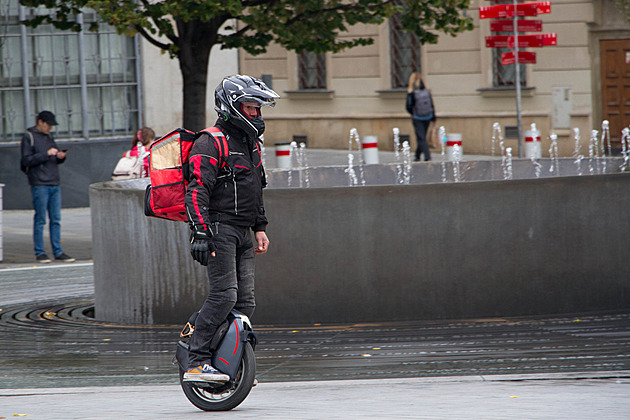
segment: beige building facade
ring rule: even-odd
[[[542,33],[557,33],[557,46],[526,49],[537,53],[537,63],[525,65],[521,104],[523,134],[534,122],[541,132],[543,157],[549,155],[550,133],[558,134],[559,156],[572,156],[576,150],[575,127],[580,133],[579,153],[587,156],[591,130],[601,130],[602,120],[609,119],[614,148],[619,148],[620,130],[630,124],[630,28],[627,18],[616,8],[614,0],[552,0],[551,13],[528,19],[542,19]],[[272,45],[264,55],[252,56],[240,50],[238,58],[239,72],[271,80],[272,88],[282,96],[276,108],[265,113],[267,124],[266,145],[291,141],[295,135],[307,135],[307,147],[347,149],[351,129],[356,128],[360,136],[377,135],[380,150],[391,150],[393,146],[393,128],[399,128],[401,134],[410,134],[412,149],[416,145],[410,118],[404,108],[406,89],[391,87],[391,51],[389,23],[378,26],[360,25],[352,28],[347,37],[370,36],[376,41],[371,45],[325,55],[325,89],[299,89],[298,54]],[[493,51],[485,46],[485,37],[492,34],[489,19],[480,20],[478,8],[494,4],[484,0],[474,0],[466,13],[474,19],[476,29],[453,37],[442,34],[437,44],[420,47],[421,74],[433,95],[439,126],[444,126],[447,133],[462,133],[464,153],[491,154],[493,123],[498,122],[502,126],[506,146],[518,151],[518,142],[514,135],[517,124],[515,87],[497,87],[494,82]]]

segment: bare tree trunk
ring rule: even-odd
[[[179,33],[179,58],[180,68],[183,79],[183,127],[195,131],[201,130],[210,124],[206,119],[207,101],[206,95],[209,59],[212,46],[216,43],[219,26],[212,22],[204,23],[197,21],[176,21]]]

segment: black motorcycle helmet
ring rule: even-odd
[[[278,94],[267,87],[265,83],[260,80],[250,76],[242,75],[235,75],[224,78],[215,90],[215,109],[220,117],[246,132],[249,136],[259,137],[263,134],[265,127],[263,119],[261,114],[254,118],[248,116],[242,109],[242,103],[247,102],[257,103],[261,106],[275,106],[275,99],[279,98]]]

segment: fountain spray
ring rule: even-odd
[[[580,151],[580,132],[579,128],[575,128],[573,129],[574,133],[575,142],[573,158],[577,159],[573,162],[576,164],[577,168],[577,172],[578,176],[582,175],[581,163],[584,157],[584,156],[579,153]]]

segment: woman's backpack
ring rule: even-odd
[[[433,115],[434,112],[432,104],[431,95],[428,89],[423,89],[419,90],[413,90],[413,115],[418,116],[426,116]]]

